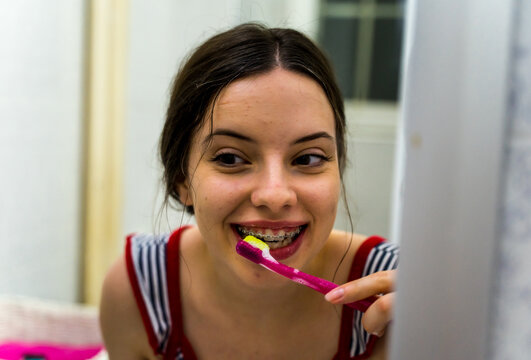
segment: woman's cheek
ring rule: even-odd
[[[331,181],[320,181],[313,183],[310,188],[311,190],[307,192],[307,197],[311,203],[319,206],[322,210],[322,212],[331,213],[335,213],[337,208],[337,204],[339,200],[339,196],[340,188],[339,182],[332,178]]]
[[[238,181],[233,179],[229,181],[222,178],[211,178],[207,179],[204,179],[201,184],[202,188],[198,193],[203,194],[203,200],[208,206],[213,208],[217,212],[218,212],[231,207],[232,205],[240,202],[244,191],[242,181]]]

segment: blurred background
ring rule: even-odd
[[[346,176],[349,202],[356,232],[389,236],[393,169],[404,10],[401,0],[204,0],[192,1],[161,0],[154,3],[140,0],[60,0],[45,2],[37,0],[9,1],[0,0],[0,257],[0,294],[16,294],[69,302],[98,303],[102,279],[111,263],[122,251],[124,236],[132,232],[165,232],[193,220],[177,211],[161,211],[160,168],[157,152],[158,137],[163,123],[171,82],[183,58],[201,42],[212,35],[242,22],[258,21],[274,27],[292,27],[304,32],[321,45],[332,61],[345,99],[349,129],[349,163]],[[349,223],[341,204],[336,227],[349,229]]]

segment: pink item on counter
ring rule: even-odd
[[[35,343],[10,342],[8,343],[0,343],[0,359],[3,360],[40,359],[53,360],[86,360],[95,356],[103,349],[102,345],[86,346],[86,345],[77,347],[70,345]]]

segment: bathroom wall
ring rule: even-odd
[[[0,294],[17,294],[69,301],[77,301],[80,275],[82,173],[82,129],[84,30],[84,0],[43,1],[29,0],[25,1],[0,1]]]
[[[492,359],[528,359],[531,353],[531,2],[524,0],[520,0],[515,3],[515,17],[510,80],[510,99],[507,114],[507,131],[503,172],[504,176],[500,214],[501,218],[498,249],[496,257],[495,284],[493,291],[494,302],[492,311],[490,351]]]

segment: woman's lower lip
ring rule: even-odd
[[[270,252],[271,256],[277,260],[283,260],[288,258],[292,256],[300,247],[302,243],[302,238],[304,234],[306,229],[304,229],[297,237],[293,242],[288,245],[287,246],[275,249],[270,249]]]

